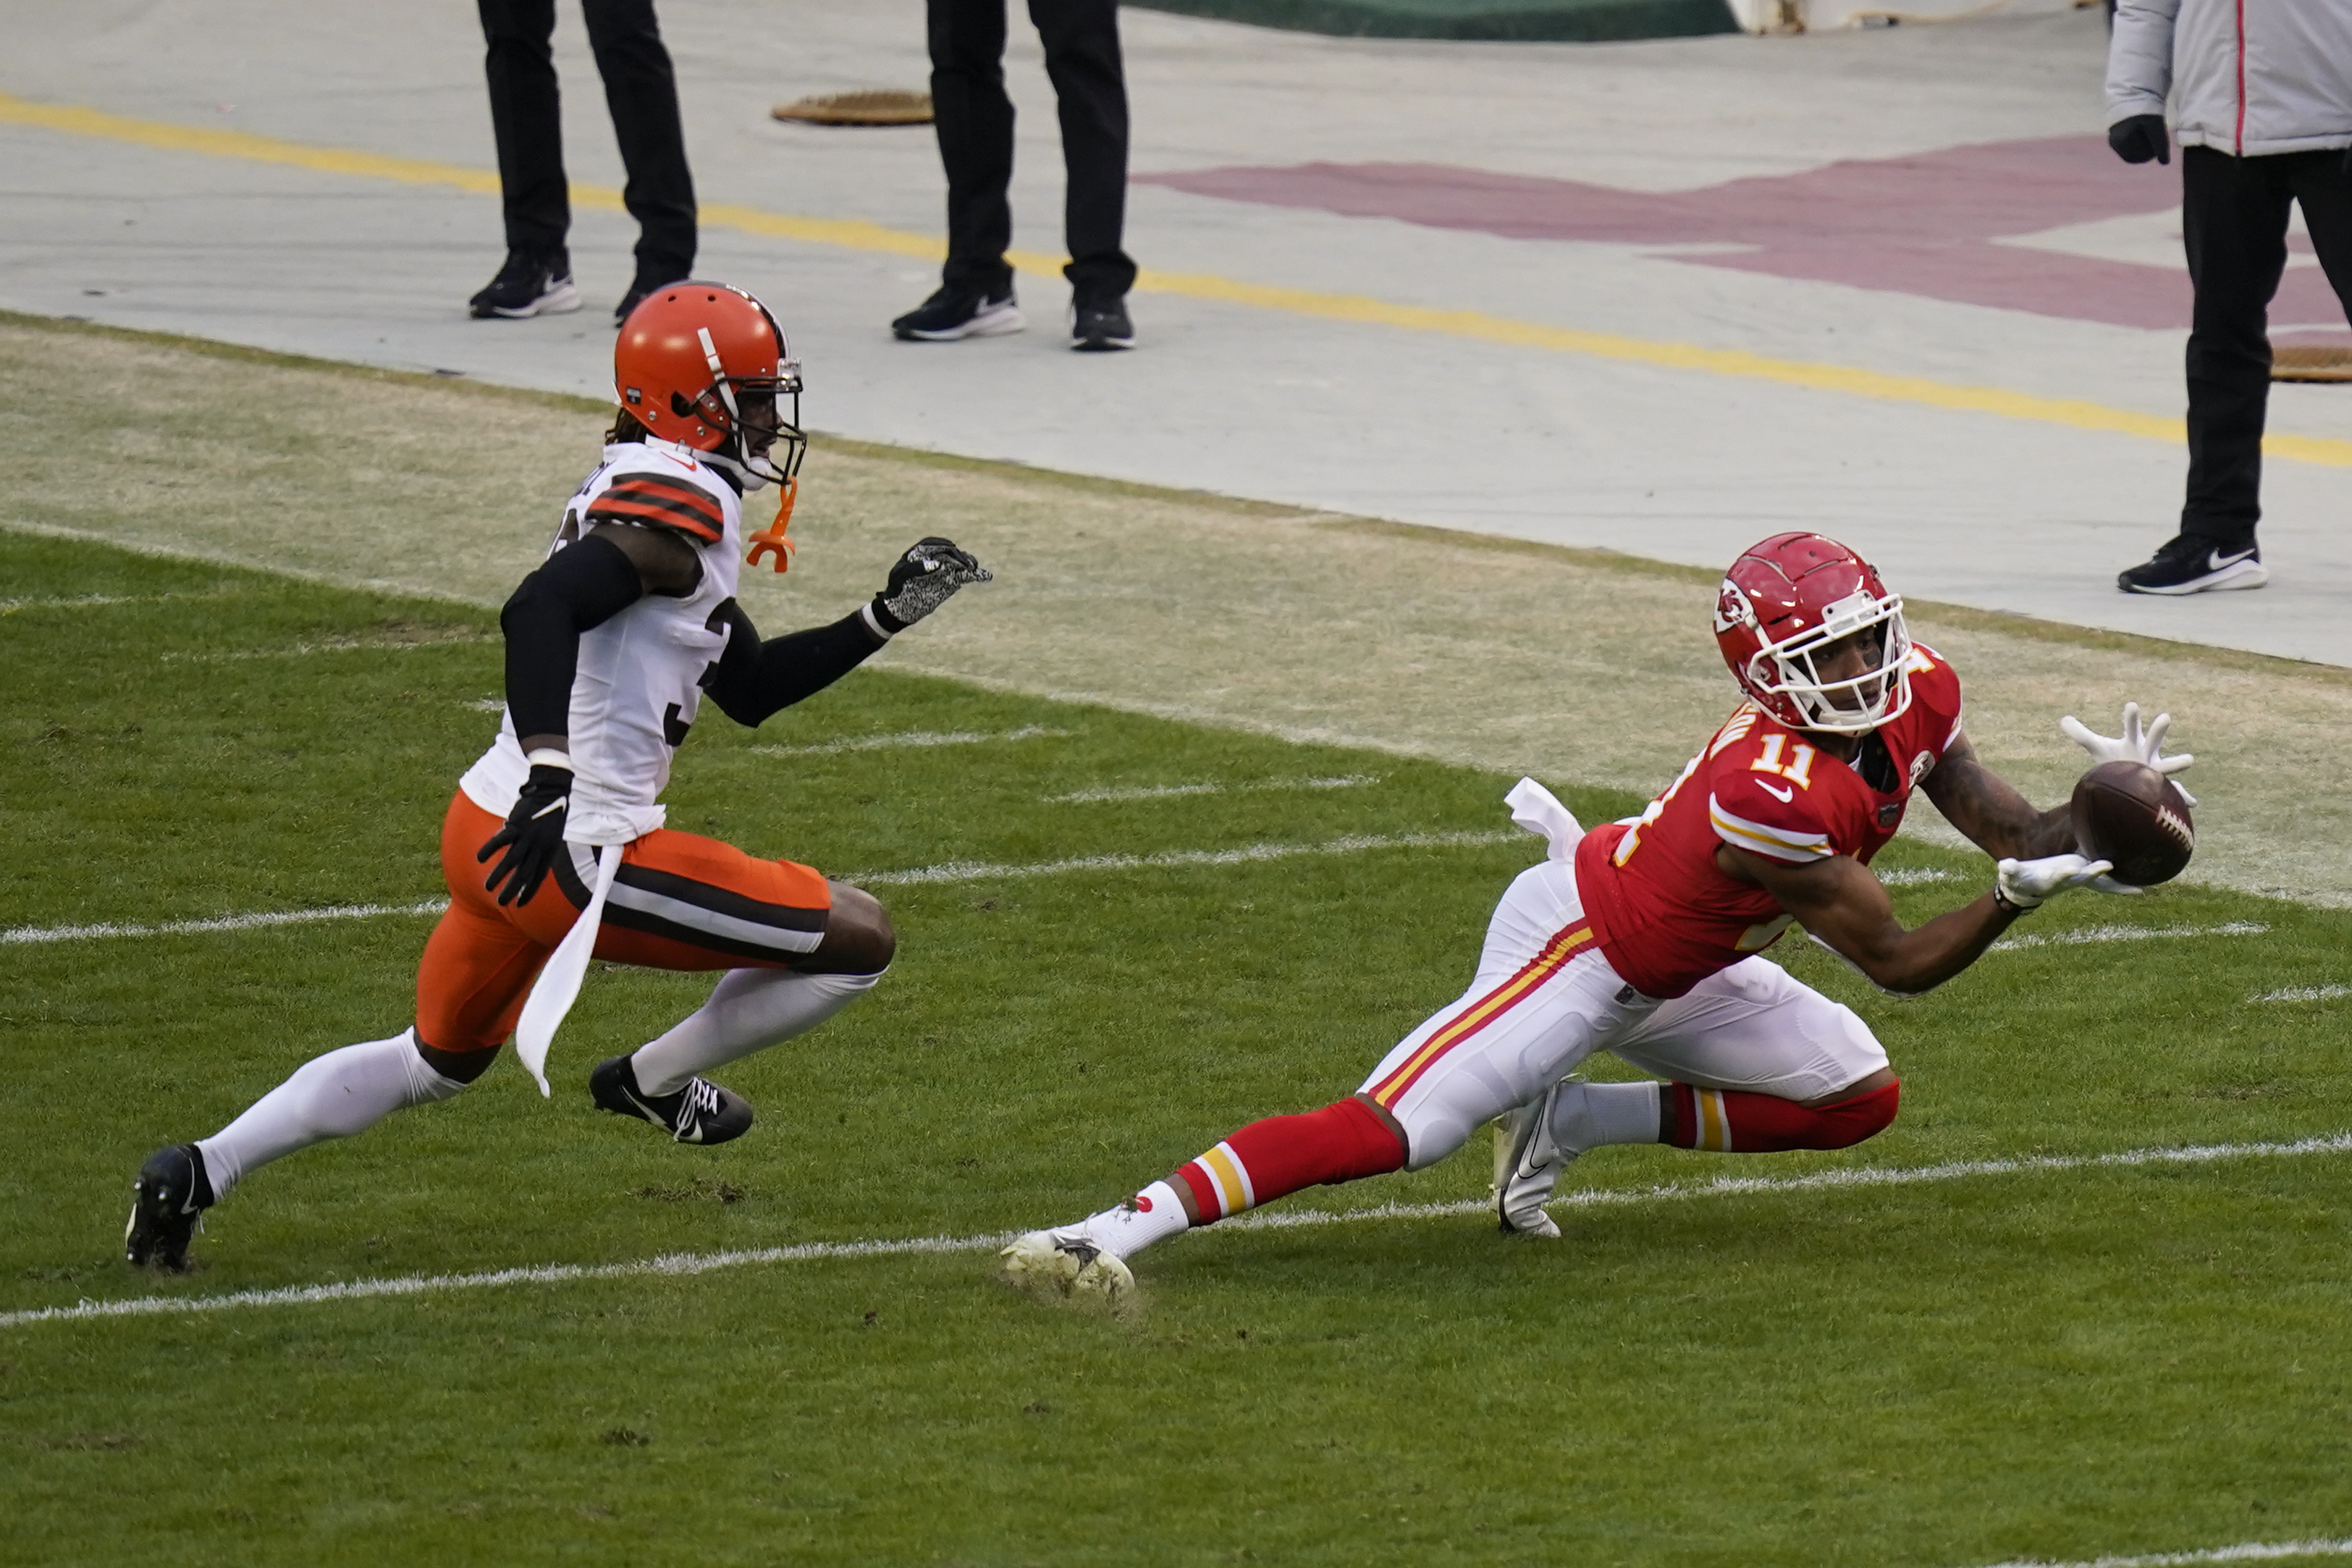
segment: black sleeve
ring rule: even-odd
[[[754,727],[776,712],[819,691],[860,664],[882,645],[858,612],[831,625],[762,641],[744,610],[730,602],[730,641],[706,688],[720,710],[738,723]]]
[[[547,733],[568,734],[569,700],[577,669],[578,637],[642,597],[643,582],[637,568],[613,542],[592,535],[556,552],[523,580],[502,609],[500,623],[505,638],[505,681],[507,703],[518,738]]]

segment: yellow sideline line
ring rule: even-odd
[[[1138,289],[1311,317],[1749,380],[2158,440],[2178,447],[2185,443],[2184,421],[2095,404],[1721,349],[1546,325],[1475,311],[1444,310],[1254,283],[1207,274],[1145,270],[1138,279]],[[496,195],[500,183],[495,172],[345,149],[309,146],[232,131],[140,120],[79,106],[42,104],[0,92],[0,121],[150,147]],[[859,220],[811,218],[726,203],[701,207],[701,223],[768,237],[938,260],[944,246],[935,238]],[[2272,434],[2263,440],[2266,456],[2329,467],[2352,468],[2352,440]],[[574,183],[571,201],[579,207],[617,212],[625,210],[617,189]],[[1062,258],[1014,250],[1007,258],[1022,270],[1058,271]]]

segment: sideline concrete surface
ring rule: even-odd
[[[775,124],[770,104],[805,92],[922,81],[920,5],[913,0],[669,0],[662,17],[685,84],[689,142],[705,205],[874,226],[818,239],[708,224],[702,270],[757,288],[782,310],[811,377],[810,422],[846,436],[1711,566],[1771,529],[1816,525],[1852,540],[1915,595],[2333,663],[2352,663],[2339,607],[2352,592],[2352,388],[2279,387],[2272,426],[2305,456],[2271,459],[2263,541],[2276,580],[2263,592],[2155,602],[2115,594],[2111,576],[2169,532],[2179,501],[2179,328],[2160,324],[2178,173],[2100,161],[2101,25],[2091,12],[1871,33],[1591,46],[1433,44],[1319,38],[1137,11],[1124,16],[1138,119],[1129,247],[1160,273],[1293,292],[1254,305],[1202,286],[1137,296],[1141,350],[1082,358],[1061,348],[1059,279],[1024,270],[1027,335],[940,348],[894,343],[883,324],[929,289],[942,186],[929,131],[839,132]],[[594,395],[607,384],[603,305],[625,287],[632,227],[620,213],[583,205],[572,248],[591,310],[518,324],[467,321],[461,305],[499,260],[496,198],[472,191],[0,120],[0,305]],[[11,0],[0,89],[22,100],[484,173],[492,163],[473,10],[452,0],[394,7],[105,0],[68,8]],[[2032,143],[2101,199],[2074,224],[2063,204],[2028,202],[1938,242],[2052,259],[1993,301],[1901,255],[1912,216],[1993,182],[2010,143]],[[1491,211],[1432,215],[1431,199],[1466,189],[1570,198],[1590,186],[1681,201],[1667,229],[1520,231]],[[1034,35],[1015,26],[1012,77],[1022,123],[1017,244],[1055,250],[1060,165]],[[609,189],[622,177],[575,15],[558,34],[573,179]],[[1751,223],[1809,178],[1828,181],[1814,251]],[[1392,188],[1334,207],[1321,170]],[[2124,321],[2101,279],[2135,279]]]

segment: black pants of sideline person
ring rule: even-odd
[[[928,0],[928,26],[936,132],[948,182],[949,253],[942,281],[952,289],[999,298],[1011,287],[1012,270],[1003,258],[1013,226],[1007,194],[1013,163],[1013,107],[1004,89],[1003,58],[1006,38],[1006,0]],[[1117,300],[1132,288],[1137,268],[1121,248],[1129,122],[1114,0],[1028,0],[1029,16],[1040,33],[1048,74],[1055,89],[1066,173],[1066,239],[1072,260],[1064,270],[1080,303]]]
[[[2352,320],[2352,182],[2346,178],[2342,150],[2240,157],[2193,145],[2182,150],[2185,246],[2195,292],[2191,331],[2186,355],[2189,468],[2180,532],[2231,552],[2252,546],[2260,510],[2261,451],[2272,363],[2266,316],[2284,273],[2291,204],[2300,204],[2317,255],[2339,300]]]
[[[625,170],[625,205],[641,227],[635,253],[638,277],[666,282],[690,275],[697,248],[697,206],[685,150],[673,66],[659,36],[652,0],[583,0],[583,10]],[[559,89],[551,45],[555,19],[554,0],[477,0],[487,43],[486,66],[509,248],[541,255],[564,247],[570,222],[568,184],[562,162]]]

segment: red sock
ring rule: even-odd
[[[1365,1105],[1351,1097],[1310,1113],[1265,1119],[1248,1125],[1174,1173],[1191,1191],[1202,1225],[1229,1216],[1312,1184],[1339,1183],[1397,1170],[1404,1163],[1406,1151],[1402,1141]]]
[[[1809,1108],[1781,1098],[1751,1092],[1707,1089],[1680,1083],[1665,1085],[1663,1142],[1679,1147],[1727,1152],[1770,1152],[1801,1149],[1827,1150],[1845,1148],[1866,1140],[1894,1122],[1897,1112],[1900,1086],[1898,1081],[1826,1107]]]

